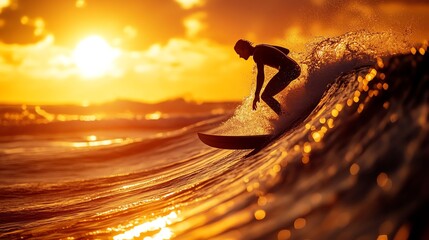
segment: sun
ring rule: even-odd
[[[103,76],[113,67],[114,61],[117,57],[119,52],[118,49],[112,48],[106,40],[101,37],[96,35],[92,35],[85,38],[80,41],[76,46],[73,52],[73,59],[78,69],[81,76],[85,78],[95,78]]]

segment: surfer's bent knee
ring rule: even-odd
[[[298,65],[293,68],[287,71],[286,75],[288,80],[291,81],[297,79],[301,74],[301,69]]]
[[[293,80],[297,78],[301,75],[301,67],[298,65],[297,64],[293,70],[292,68],[290,75],[292,79]]]
[[[268,103],[272,103],[270,102],[276,101],[271,93],[271,92],[264,91],[261,95],[261,99],[265,102]]]

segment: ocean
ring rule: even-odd
[[[412,44],[392,33],[376,33],[357,31],[334,37],[319,38],[308,44],[306,52],[291,53],[303,69],[302,75],[277,97],[282,104],[284,114],[279,118],[263,102],[255,112],[251,110],[254,89],[240,102],[204,104],[179,100],[153,105],[122,101],[96,106],[0,105],[0,239],[282,239],[429,239],[429,174],[429,58],[427,52],[427,42]],[[228,135],[276,134],[276,138],[261,150],[223,150],[204,145],[198,138],[197,132],[204,132]]]

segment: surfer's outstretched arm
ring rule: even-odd
[[[257,81],[256,86],[255,95],[252,108],[254,109],[252,110],[256,110],[257,106],[257,102],[261,101],[260,100],[260,92],[262,88],[265,77],[264,72],[264,65],[259,63],[257,63]]]

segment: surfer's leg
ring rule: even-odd
[[[269,82],[265,88],[263,93],[261,97],[265,103],[266,102],[279,116],[281,113],[281,107],[280,103],[276,100],[275,101],[274,96],[283,90],[288,86],[291,81],[299,77],[301,71],[299,66],[297,66],[292,69],[284,70],[280,70]]]
[[[265,88],[264,91],[261,96],[262,100],[279,115],[281,114],[281,106],[279,102],[275,99],[274,100],[274,96],[283,90],[289,84],[291,80],[287,79],[287,75],[285,72],[279,71],[269,82]]]
[[[264,95],[264,93],[261,97],[266,104],[274,111],[279,115],[281,115],[281,106],[279,102],[272,97],[274,96]]]

